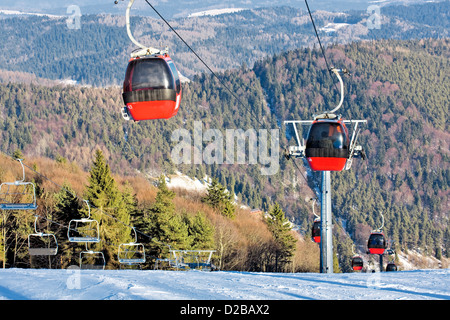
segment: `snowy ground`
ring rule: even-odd
[[[80,270],[76,269],[58,270],[36,269],[0,269],[0,300],[191,300],[360,300],[450,300],[450,269],[432,270],[423,270],[374,273],[322,274],[308,273],[287,274],[277,273],[175,271],[103,270]]]

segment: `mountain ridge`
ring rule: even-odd
[[[52,19],[41,17],[12,18],[0,20],[0,28],[5,31],[0,36],[0,69],[33,73],[38,77],[55,80],[70,79],[82,85],[104,86],[121,85],[129,55],[133,48],[126,34],[124,16],[98,15],[86,15],[81,18],[80,29],[68,29],[66,18]],[[289,6],[248,10],[213,17],[181,18],[171,21],[174,27],[183,38],[213,70],[220,72],[230,69],[240,68],[243,63],[251,67],[258,60],[277,53],[298,48],[318,46],[307,12],[303,10],[293,10]],[[382,18],[380,28],[368,29],[367,20],[370,16],[366,11],[350,11],[343,14],[328,12],[314,12],[314,19],[319,30],[328,27],[332,23],[344,26],[333,32],[318,31],[324,46],[336,43],[344,44],[362,40],[440,38],[448,37],[448,19],[436,12],[448,13],[450,5],[449,1],[408,7],[387,7],[380,10]],[[139,41],[154,46],[169,46],[169,52],[181,73],[189,78],[208,70],[160,19],[145,17],[132,17],[132,29]],[[407,15],[400,14],[405,10],[409,10]],[[31,23],[34,27],[28,28]]]

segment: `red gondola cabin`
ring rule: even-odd
[[[320,243],[321,239],[321,223],[320,219],[315,219],[313,223],[312,230],[311,229],[312,235],[312,240],[317,243]]]
[[[371,233],[371,234],[368,241],[368,245],[369,253],[372,254],[383,254],[385,250],[386,246],[386,241],[383,233],[379,231],[375,231]]]
[[[358,271],[362,270],[363,266],[363,260],[361,256],[354,256],[351,263],[352,267],[353,270]]]
[[[336,118],[335,119],[321,118],[316,118],[313,122],[309,131],[306,144],[305,155],[312,170],[317,171],[341,171],[344,169],[346,162],[349,157],[349,143],[348,131],[343,121],[343,120]]]
[[[388,272],[392,271],[396,271],[398,270],[396,264],[393,262],[389,262],[386,267],[386,271]]]
[[[157,119],[167,119],[172,117],[177,114],[181,98],[181,83],[179,75],[175,66],[168,54],[133,58],[129,61],[123,86],[123,98],[127,114],[135,121]]]

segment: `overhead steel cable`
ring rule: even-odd
[[[321,50],[324,57],[327,68],[328,71],[331,72],[331,69],[328,63],[325,53],[325,51],[322,45],[317,29],[308,4],[307,0],[305,0],[305,2],[313,27]]]
[[[145,0],[146,2],[153,10],[163,21],[175,34],[187,47],[197,58],[211,73],[222,85],[238,102],[241,105],[250,111],[250,107],[243,102],[227,85],[216,73],[197,53],[183,38],[173,27],[161,14],[148,0]],[[327,59],[326,59],[324,50],[320,41],[309,7],[307,3],[306,3],[310,17],[314,27],[315,32],[317,37],[328,68],[330,70]],[[298,170],[308,185],[308,180],[303,174],[297,164],[293,161],[295,166]],[[262,126],[265,126],[261,122],[257,117],[257,116],[250,112],[251,116]],[[280,147],[281,151],[284,150]],[[270,131],[269,134],[271,136]]]
[[[163,21],[175,34],[186,46],[195,56],[210,72],[220,83],[236,100],[239,104],[247,109],[250,109],[250,107],[244,103],[228,85],[219,76],[200,56],[184,39],[175,29],[148,0],[145,0],[146,2],[153,10]],[[263,127],[263,123],[257,118],[257,116],[250,112],[251,116]],[[269,134],[270,136],[270,131]]]

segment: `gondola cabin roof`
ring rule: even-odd
[[[157,119],[167,119],[172,117],[177,114],[181,99],[181,81],[177,70],[172,60],[168,54],[162,55],[155,55],[133,58],[129,61],[123,85],[123,99],[128,113],[134,121]]]
[[[339,117],[334,115],[328,115],[329,117],[322,115],[315,118],[315,119],[311,125],[306,142],[305,155],[312,170],[317,171],[342,171],[345,167],[346,162],[349,157],[350,152],[349,151],[350,144],[348,132],[343,120]]]

